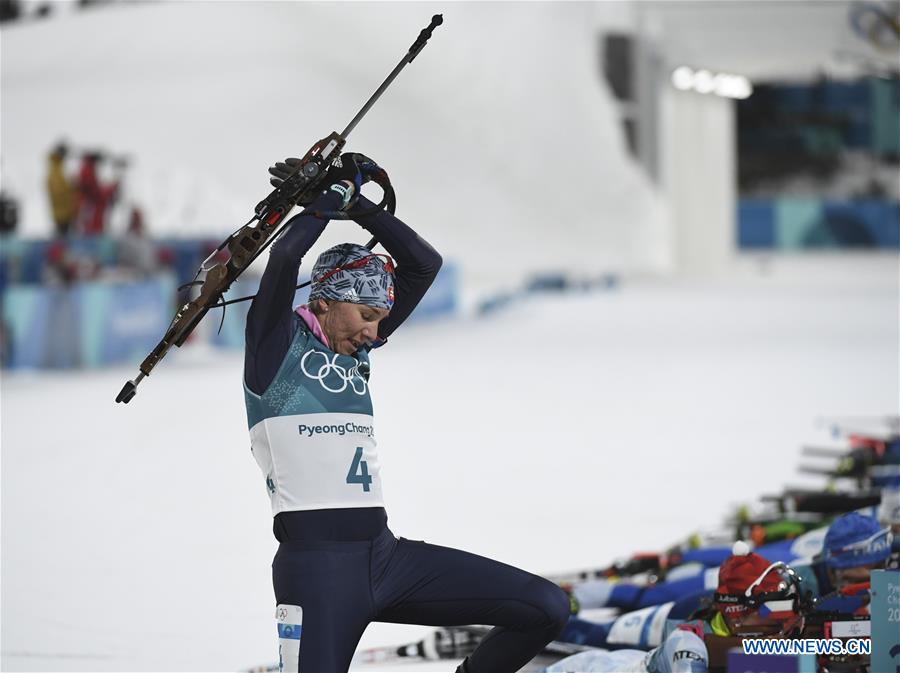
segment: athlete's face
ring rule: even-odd
[[[370,307],[365,305],[345,302],[320,302],[317,316],[333,351],[340,354],[350,355],[356,352],[360,346],[377,338],[378,323],[389,314],[387,309]]]

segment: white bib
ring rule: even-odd
[[[335,508],[383,507],[380,471],[375,445],[372,415],[333,412],[269,417],[259,422],[250,429],[251,447],[253,454],[265,477],[274,517],[279,512]]]

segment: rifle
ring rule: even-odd
[[[283,221],[295,204],[309,200],[323,182],[335,158],[339,156],[347,137],[403,68],[414,59],[425,45],[436,27],[442,24],[442,15],[436,14],[395,68],[341,133],[334,132],[314,144],[304,156],[299,166],[281,184],[256,206],[253,217],[244,225],[227,237],[200,266],[194,280],[186,286],[201,285],[199,295],[179,308],[161,340],[140,365],[136,379],[127,381],[115,399],[117,403],[128,403],[135,396],[137,387],[144,377],[148,376],[173,345],[180,347],[211,308],[226,305],[219,301],[231,285],[277,236],[282,230]],[[386,174],[380,183],[384,193],[382,201],[371,209],[355,212],[354,217],[369,215],[386,207],[392,211],[395,203],[395,197]],[[338,212],[314,213],[314,215],[334,219],[349,219],[349,214]],[[225,248],[229,254],[229,260],[206,267]],[[205,270],[206,274],[203,281],[197,280]],[[367,247],[376,245],[374,238]]]
[[[806,638],[847,639],[871,638],[871,620],[868,610],[870,599],[870,582],[863,582],[847,586],[813,600],[804,608],[805,624],[802,636]],[[817,656],[817,668],[836,673],[868,673],[870,669],[870,658],[869,654],[821,654]]]
[[[835,515],[866,507],[880,504],[880,491],[870,490],[855,492],[830,492],[799,488],[786,488],[783,494],[762,496],[760,500],[777,503],[783,512],[791,516],[795,513],[804,512],[825,515]]]
[[[841,621],[869,620],[868,606],[871,600],[870,581],[866,581],[848,585],[829,593],[811,600],[804,610],[807,625],[825,624],[826,622]]]

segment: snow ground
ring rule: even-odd
[[[658,549],[700,528],[717,526],[732,506],[799,480],[794,471],[802,443],[838,445],[816,421],[823,416],[898,413],[898,292],[896,286],[818,287],[761,281],[632,283],[614,292],[534,298],[489,317],[408,327],[374,355],[372,386],[391,528],[399,535],[467,549],[545,574],[600,563],[639,549]],[[2,670],[239,670],[275,660],[269,566],[276,544],[270,533],[268,499],[248,447],[240,382],[241,354],[187,349],[161,364],[128,407],[114,404],[114,397],[136,366],[84,373],[5,374],[2,379]],[[361,645],[402,643],[416,638],[423,628],[373,624]],[[424,665],[421,670],[446,670],[447,663]]]

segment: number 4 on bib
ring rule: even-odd
[[[357,447],[355,455],[347,475],[346,483],[351,484],[362,484],[364,492],[369,492],[372,478],[369,474],[366,461],[362,460],[363,452],[363,447]]]

